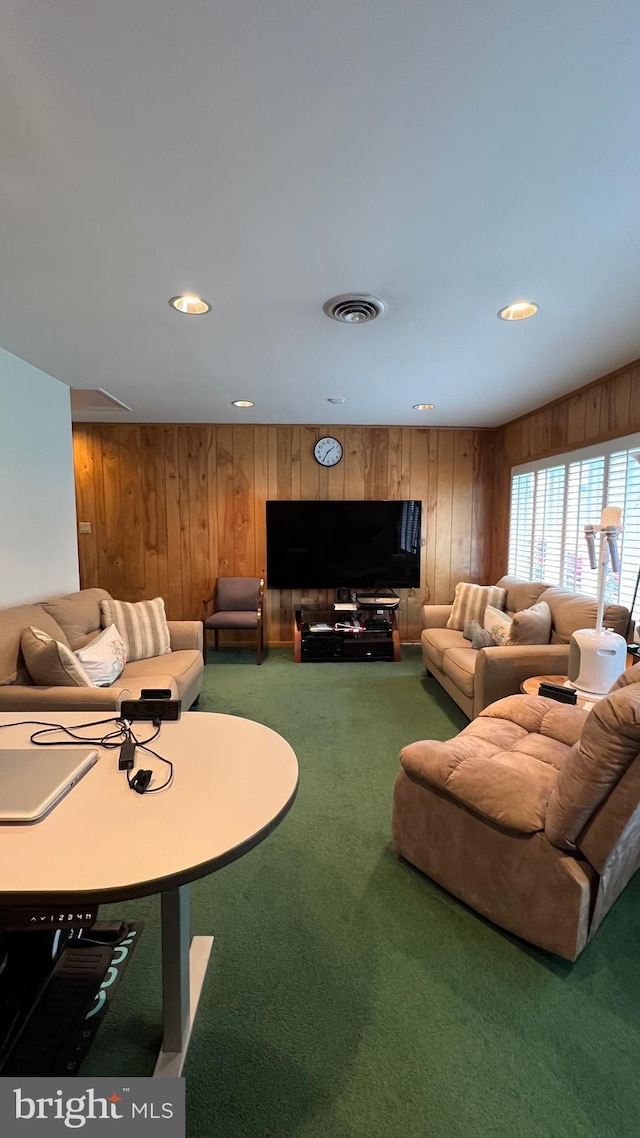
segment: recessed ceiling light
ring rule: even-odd
[[[244,400],[241,399],[232,401],[232,405],[238,408],[250,408],[254,406],[254,402],[249,400]]]
[[[423,411],[435,409],[435,405],[428,403],[421,403],[413,405],[413,409]]]
[[[539,306],[534,302],[526,300],[521,300],[512,303],[501,309],[497,314],[500,319],[507,321],[513,321],[526,319],[531,317],[538,312]]]
[[[183,294],[171,298],[169,301],[170,306],[175,310],[183,314],[192,315],[199,315],[209,313],[212,307],[209,302],[194,294]]]

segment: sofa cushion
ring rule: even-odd
[[[31,625],[39,628],[56,640],[69,646],[64,632],[53,618],[48,615],[39,604],[12,607],[2,610],[0,616],[0,685],[13,684],[28,685],[32,683],[21,649],[21,637],[24,629]]]
[[[529,608],[537,602],[543,592],[549,587],[548,583],[535,581],[528,581],[509,575],[504,575],[497,583],[498,587],[506,588],[506,600],[504,606],[505,610],[511,613]]]
[[[503,609],[506,596],[506,590],[497,586],[485,586],[461,581],[456,587],[452,610],[447,623],[447,628],[463,631],[466,625],[473,619],[482,622],[486,606],[490,604]]]
[[[551,611],[553,626],[551,643],[569,644],[571,634],[578,629],[595,627],[597,616],[597,599],[572,592],[558,586],[552,586],[545,590],[540,599],[547,602]],[[618,605],[607,605],[604,610],[603,625],[621,635],[626,636],[629,619],[628,609]]]
[[[95,687],[90,677],[69,647],[63,643],[55,640],[46,633],[31,626],[23,630],[21,641],[22,650],[27,667],[34,684],[47,687]]]
[[[546,601],[540,601],[526,609],[520,610],[514,613],[512,620],[508,644],[513,645],[523,645],[548,644],[551,636],[551,611]]]
[[[631,684],[640,683],[640,662],[628,668],[619,676],[610,689],[611,692],[621,689]]]
[[[171,651],[170,638],[163,599],[159,597],[153,600],[132,603],[113,600],[112,598],[103,599],[100,603],[103,626],[115,624],[124,642],[128,661],[133,661],[152,658],[167,654]]]
[[[422,631],[421,640],[423,648],[430,661],[437,667],[441,669],[444,652],[450,648],[462,648],[469,649],[469,642],[465,640],[461,631],[445,628],[427,628]]]
[[[202,670],[202,653],[192,649],[175,651],[160,658],[150,658],[127,663],[121,676],[119,682],[128,686],[133,690],[144,687],[174,687],[177,698],[182,698],[184,694],[195,681]]]
[[[90,588],[78,592],[47,600],[42,602],[42,607],[57,623],[63,630],[68,644],[74,652],[85,645],[101,628],[100,600],[109,598],[109,594],[106,590],[98,588]]]
[[[473,647],[468,646],[463,648],[455,647],[449,649],[443,654],[442,669],[447,676],[453,681],[461,692],[469,698],[473,699],[475,671],[478,657],[477,652]]]
[[[111,625],[90,641],[85,647],[78,649],[75,655],[94,684],[98,686],[110,686],[122,674],[126,661],[126,653],[124,643],[115,625]]]
[[[578,629],[595,627],[598,604],[596,599],[577,594],[573,594],[558,586],[552,586],[545,591],[542,597],[549,606],[552,616],[553,626],[551,642],[555,643],[568,644],[572,633]]]
[[[409,777],[446,793],[475,813],[501,827],[527,834],[543,830],[548,800],[558,776],[555,764],[528,750],[530,746],[529,733],[512,720],[478,717],[454,739],[447,742],[425,741],[411,744],[401,752],[401,762]]]

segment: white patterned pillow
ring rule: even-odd
[[[95,637],[84,647],[76,651],[75,655],[94,684],[98,686],[109,686],[122,674],[126,661],[126,652],[124,643],[116,627],[112,624]]]
[[[35,685],[49,687],[90,687],[95,686],[71,649],[37,628],[30,626],[23,630],[21,637],[21,648],[29,674]]]
[[[508,644],[511,633],[513,618],[503,611],[491,605],[486,605],[483,628],[491,635],[494,645],[504,645]]]
[[[507,590],[497,586],[485,586],[464,582],[460,582],[456,587],[452,611],[447,622],[447,627],[461,631],[473,620],[483,622],[486,605],[490,604],[498,608],[503,608],[506,601]]]
[[[100,604],[102,624],[104,628],[114,623],[124,643],[127,661],[141,660],[167,654],[171,651],[170,638],[163,599],[159,597],[151,601],[131,602],[116,601],[110,598],[101,600]]]

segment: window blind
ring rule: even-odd
[[[574,591],[596,595],[598,572],[590,567],[584,528],[587,524],[598,525],[604,506],[618,506],[622,511],[623,532],[618,540],[621,562],[620,574],[614,574],[608,556],[605,583],[606,603],[619,603],[631,607],[640,567],[640,436],[633,436],[536,463],[512,469],[508,571],[517,576],[561,585]],[[635,617],[640,618],[640,599],[638,595],[635,606]]]

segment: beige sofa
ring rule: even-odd
[[[418,741],[402,749],[393,805],[393,844],[397,853],[485,917],[527,941],[574,961],[640,865],[640,664],[624,672],[606,697],[595,703],[591,712],[538,696],[514,695],[493,704],[451,741]]]
[[[427,672],[435,678],[470,719],[476,717],[483,709],[502,697],[520,692],[522,681],[535,675],[567,673],[570,635],[579,628],[595,627],[597,612],[597,600],[537,581],[524,581],[511,576],[505,576],[496,583],[507,590],[505,609],[510,614],[531,607],[539,600],[548,602],[552,619],[551,643],[541,645],[496,646],[478,649],[473,648],[462,632],[446,627],[452,609],[451,605],[424,605],[422,612],[423,630],[421,635],[422,657]],[[604,626],[626,637],[629,625],[629,611],[621,605],[607,605],[604,612]]]
[[[100,600],[110,598],[104,589],[93,588],[38,603],[0,609],[0,711],[66,710],[71,711],[102,711],[119,710],[121,699],[138,698],[142,688],[170,688],[173,698],[181,699],[183,710],[187,710],[200,696],[203,674],[202,623],[198,621],[169,621],[171,653],[158,657],[127,663],[120,677],[109,687],[39,687],[34,685],[27,670],[20,646],[22,631],[29,626],[36,627],[76,651],[94,637],[101,629]]]

